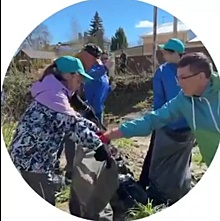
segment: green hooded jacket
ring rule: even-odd
[[[168,102],[161,108],[155,111],[147,113],[141,118],[123,123],[120,127],[121,132],[123,133],[124,137],[145,136],[149,135],[153,130],[160,128],[183,117],[187,120],[189,126],[194,134],[201,152],[203,159],[209,167],[219,145],[220,139],[220,79],[218,73],[214,72],[208,85],[203,93],[200,97],[193,96],[191,97],[184,95],[183,90],[173,99]]]

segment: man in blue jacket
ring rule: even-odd
[[[182,118],[177,121],[167,125],[166,126],[155,131],[154,137],[151,140],[150,148],[145,159],[139,181],[139,183],[145,190],[148,184],[150,188],[148,191],[152,190],[154,193],[154,197],[158,202],[162,202],[164,198],[172,203],[178,200],[186,194],[191,189],[191,178],[190,165],[191,151],[193,147],[193,140],[192,135],[185,119]],[[177,70],[177,64],[185,50],[183,42],[175,38],[171,38],[164,45],[160,45],[166,62],[159,67],[155,73],[153,80],[154,110],[161,108],[165,103],[176,97],[181,89],[176,80]]]
[[[100,121],[102,123],[103,123],[103,119],[104,105],[107,98],[111,89],[109,82],[108,73],[108,69],[114,64],[109,60],[104,63],[93,65],[88,74],[95,80],[86,82],[84,86],[84,91],[85,99],[92,108],[93,108],[96,115]]]
[[[179,119],[179,120],[155,131],[155,138],[151,141],[153,142],[150,160],[149,168],[144,168],[140,177],[140,185],[146,189],[146,182],[149,178],[149,186],[153,193],[155,200],[159,203],[169,200],[173,203],[182,197],[190,190],[191,186],[190,159],[193,146],[193,138],[189,127],[185,119]],[[154,110],[161,108],[165,103],[176,97],[181,89],[176,80],[177,70],[177,64],[185,50],[183,42],[175,38],[171,38],[164,45],[160,45],[163,51],[163,55],[166,62],[159,67],[155,73],[153,80]],[[146,169],[150,171],[148,177],[144,177]],[[145,159],[145,166],[147,163]]]

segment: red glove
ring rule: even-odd
[[[104,136],[102,132],[98,132],[97,134],[102,142],[105,144],[110,144],[110,140],[106,137]]]

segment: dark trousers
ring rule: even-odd
[[[152,156],[153,149],[154,145],[155,133],[155,131],[153,131],[150,142],[149,148],[143,164],[141,173],[139,178],[139,182],[140,186],[144,189],[146,189],[147,186],[149,186],[149,174],[150,164]]]
[[[55,193],[53,183],[48,174],[41,174],[30,172],[25,171],[21,171],[21,174],[23,178],[32,189],[39,195],[49,203],[55,206]]]
[[[73,162],[75,154],[75,144],[72,140],[67,137],[65,137],[62,143],[61,144],[61,145],[57,154],[57,159],[59,164],[59,162],[60,158],[63,151],[63,150],[65,151],[66,165],[66,172],[70,173],[72,172]]]
[[[142,170],[139,178],[139,182],[140,186],[144,189],[146,189],[147,185],[148,187],[150,182],[149,177],[150,164],[151,162],[152,156],[154,144],[155,135],[155,131],[153,131],[150,142],[149,148],[144,160],[143,167],[142,165]],[[192,154],[189,161],[189,164],[191,164],[192,156]]]

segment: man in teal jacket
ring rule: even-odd
[[[212,161],[220,142],[220,79],[218,73],[213,72],[211,64],[208,58],[202,53],[199,52],[195,53],[191,53],[184,55],[178,63],[177,80],[182,89],[177,96],[165,104],[158,110],[146,113],[145,116],[138,119],[126,122],[119,127],[106,132],[100,138],[105,141],[124,137],[128,138],[138,136],[147,136],[154,130],[162,127],[183,117],[185,118],[196,139],[205,163],[209,166]]]

